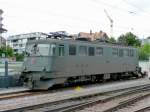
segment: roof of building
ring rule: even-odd
[[[82,32],[80,32],[78,36],[79,36],[80,39],[80,37],[83,38],[83,37],[86,38],[90,38],[92,40],[100,39],[104,39],[107,40],[108,38],[107,34],[106,33],[102,31],[93,33],[90,31],[90,33]]]

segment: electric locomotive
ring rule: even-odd
[[[48,39],[40,39],[42,40],[37,40],[29,41],[26,45],[25,56],[23,65],[22,69],[21,80],[23,80],[25,86],[29,87],[31,89],[47,89],[57,84],[68,84],[72,83],[89,81],[94,82],[103,81],[101,80],[115,79],[113,80],[120,79],[126,77],[141,77],[142,75],[140,68],[138,64],[138,52],[136,48],[131,47],[127,46],[110,44],[102,42],[93,41],[93,42],[84,41],[70,40]]]

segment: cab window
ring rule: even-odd
[[[56,44],[51,44],[50,47],[50,56],[55,56],[56,54]]]

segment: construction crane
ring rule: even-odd
[[[104,10],[104,11],[110,22],[110,37],[113,37],[113,21],[111,17],[109,15],[105,9]]]

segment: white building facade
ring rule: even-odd
[[[25,50],[25,48],[27,41],[34,40],[43,39],[41,38],[46,38],[49,36],[45,33],[39,32],[34,32],[32,33],[22,34],[9,36],[7,40],[7,45],[8,45],[13,48],[13,49],[15,53],[19,53],[19,54],[24,52]]]

